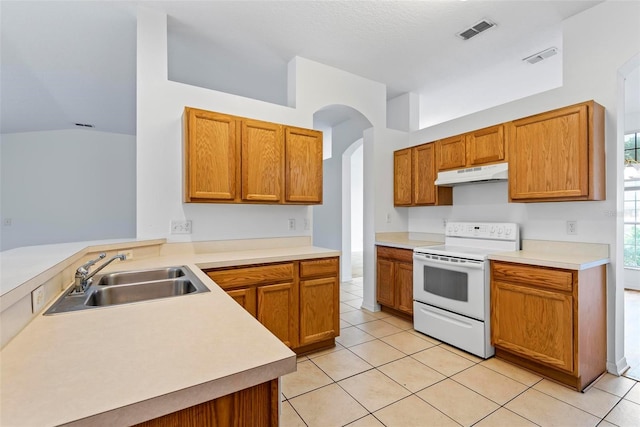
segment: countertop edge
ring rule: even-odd
[[[580,262],[569,262],[549,259],[544,256],[537,257],[530,255],[526,257],[522,256],[505,254],[493,254],[489,255],[489,260],[508,262],[531,265],[572,270],[584,270],[602,265],[610,264],[610,258],[602,258]]]
[[[82,426],[87,425],[96,426],[131,425],[140,423],[182,410],[226,395],[270,381],[286,374],[296,371],[297,357],[295,354],[286,358],[226,377],[210,381],[191,387],[139,402],[71,422],[67,426]],[[269,373],[265,375],[265,368]]]
[[[442,245],[442,242],[426,241],[417,241],[397,242],[380,240],[376,240],[375,243],[376,246],[380,246],[391,247],[395,248],[412,250],[417,247]]]

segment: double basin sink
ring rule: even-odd
[[[71,293],[73,286],[64,294],[44,313],[45,315],[117,305],[205,292],[210,291],[187,266],[180,266],[147,270],[125,271],[96,275],[91,284],[83,294],[75,294]]]

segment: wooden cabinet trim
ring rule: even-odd
[[[337,277],[320,278],[300,281],[300,345],[306,345],[338,336],[340,327],[339,322],[339,283]],[[331,310],[330,315],[326,316],[325,310]]]
[[[458,135],[442,139],[437,141],[437,170],[439,171],[463,168],[466,166],[466,155],[465,134],[461,135]]]
[[[566,292],[572,292],[576,276],[575,272],[568,270],[564,270],[549,268],[538,266],[528,266],[514,263],[492,262],[492,275],[497,280],[516,280],[520,283],[542,288],[554,289]]]
[[[328,276],[338,275],[339,271],[339,262],[337,257],[332,258],[325,258],[314,260],[310,260],[300,261],[300,278],[303,279],[319,276]]]
[[[221,288],[226,290],[251,285],[258,285],[268,283],[275,283],[294,280],[294,264],[290,261],[289,263],[273,264],[250,266],[222,269],[207,270],[207,275],[218,284]]]
[[[412,196],[413,190],[412,167],[412,151],[411,147],[406,149],[400,150],[394,152],[394,206],[409,206],[413,203]]]
[[[391,259],[396,261],[400,261],[412,263],[413,261],[413,251],[409,249],[396,248],[392,247],[382,246],[376,246],[377,254],[378,258],[386,258]]]

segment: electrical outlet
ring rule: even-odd
[[[566,224],[566,230],[567,234],[572,235],[576,235],[577,233],[577,221],[573,220],[571,221],[567,221]]]
[[[447,223],[447,219],[445,218],[442,219],[443,227],[444,228],[446,229]]]
[[[43,307],[45,303],[45,293],[44,286],[40,286],[34,290],[31,294],[32,304],[32,313],[36,313],[40,311]]]
[[[294,231],[296,228],[296,220],[294,219],[289,219],[288,222],[288,228],[290,231]]]
[[[134,258],[133,251],[134,250],[129,249],[127,250],[122,250],[118,251],[119,256],[120,255],[124,255],[126,260],[131,260]]]
[[[192,220],[171,220],[171,234],[191,234],[192,230]]]
[[[12,224],[12,219],[10,218],[4,218],[3,222],[3,226],[11,226]]]
[[[386,215],[386,221],[387,223],[391,223],[391,215],[392,214],[388,213]]]

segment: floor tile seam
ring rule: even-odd
[[[361,330],[361,331],[373,336],[377,339],[383,338],[388,336],[393,335],[396,333],[400,333],[398,332],[393,332],[389,334],[380,336],[375,336],[368,332],[358,327],[361,325],[355,325],[355,327]],[[381,319],[376,319],[376,321],[379,320],[383,320]],[[370,322],[364,322],[367,323],[372,323]],[[392,324],[391,326],[393,326]]]
[[[411,356],[405,356],[405,357],[392,361],[376,367],[374,368],[377,370],[383,375],[385,376],[394,382],[408,391],[412,394],[413,394],[417,393],[413,391],[401,384],[393,378],[388,375],[384,372],[379,369],[381,367],[398,361],[407,358]],[[434,383],[430,384],[430,385],[419,390],[420,391],[421,391],[444,380],[447,378],[443,378],[443,379]],[[432,369],[434,368],[429,368]]]
[[[534,425],[538,426],[542,426],[541,425],[510,409],[505,407],[506,406],[502,405],[501,406],[480,420],[479,420],[475,423],[472,425],[476,425],[486,418],[493,414],[501,409],[505,410],[513,414],[526,420]]]
[[[347,390],[340,384],[340,382],[345,380],[348,378],[344,378],[339,381],[336,381],[335,384],[339,387],[356,402],[367,412],[367,415],[366,415],[360,418],[363,418],[372,413],[369,409]],[[351,423],[357,420],[353,420],[348,423]],[[352,377],[347,377],[350,378]]]
[[[345,378],[335,383],[354,400],[361,406],[370,414],[373,415],[373,413],[399,402],[404,399],[405,399],[413,394],[411,390],[407,390],[404,386],[403,388],[409,392],[409,394],[401,398],[379,408],[374,411],[370,411],[368,408],[346,389],[342,386],[341,382],[346,380],[349,378]],[[365,372],[361,372],[357,375],[363,374]],[[379,372],[384,375],[384,372],[377,371]]]
[[[568,402],[564,401],[546,393],[531,386],[526,390],[521,393],[520,394],[504,404],[505,406],[527,391],[532,390],[536,391],[549,397],[559,402],[563,403],[576,409],[586,414],[594,417],[599,420],[596,425],[600,423],[604,418],[584,410]],[[614,406],[607,414],[613,410],[619,403],[622,399],[617,402]],[[525,416],[513,410],[511,411],[514,412],[521,416],[521,417],[526,418]]]
[[[345,379],[358,375],[362,373],[367,372],[376,368],[356,354],[352,352],[347,348],[346,349],[346,346],[344,350],[348,350],[355,356],[371,367],[371,368],[364,370],[352,375],[350,375],[344,378],[339,379],[341,380],[336,380],[332,377],[319,366],[314,361],[314,364],[317,367],[335,383],[336,383]],[[309,359],[312,361],[313,363],[313,360]],[[341,351],[343,350],[338,350]],[[333,353],[328,353],[331,354]]]
[[[503,403],[498,402],[483,394],[479,392],[474,390],[468,386],[456,380],[456,379],[452,377],[459,374],[460,373],[457,373],[448,378],[460,385],[480,395],[494,403],[495,403],[500,406],[504,406],[515,399],[523,394],[528,390],[534,387],[530,387],[525,385],[526,388],[514,396]]]
[[[438,383],[435,383],[430,386],[415,393],[413,393],[416,397],[434,409],[442,414],[446,417],[451,420],[455,423],[461,426],[462,426],[462,424],[454,419],[450,416],[424,399],[419,396],[418,393]],[[445,379],[441,380],[444,381],[444,380]]]
[[[392,344],[382,340],[381,338],[380,341],[381,341],[395,349],[401,352],[407,356],[412,356],[410,355],[416,354],[420,352],[428,349],[432,347],[429,347],[409,353],[397,347]],[[385,338],[387,337],[382,337]]]
[[[468,369],[475,366],[480,366],[504,377],[528,388],[532,388],[544,380],[544,378],[541,378],[531,385],[526,384],[511,377],[501,372],[500,372],[482,364],[482,362],[478,362],[477,364],[468,368],[466,369]],[[484,359],[487,360],[489,359]]]
[[[530,385],[516,379],[495,369],[491,368],[491,367],[486,365],[482,365],[482,361],[478,364],[480,365],[495,372],[513,380],[528,387],[532,387],[540,382],[546,378],[542,377],[541,377],[532,384]],[[538,375],[531,372],[532,371],[525,370],[525,372],[530,373],[537,376]],[[516,366],[514,365],[510,365],[514,367]],[[500,360],[502,359],[498,359],[496,360]],[[485,359],[488,360],[490,359]]]
[[[601,417],[601,421],[606,420],[606,419],[615,409],[623,400],[627,400],[625,401],[632,403],[636,403],[625,399],[623,399],[621,398],[607,413],[602,419]],[[608,420],[606,421],[617,426],[619,424],[616,424]]]
[[[542,380],[530,387],[534,390],[560,401],[565,403],[578,409],[589,414],[601,419],[607,416],[601,417],[588,411],[578,407],[569,402],[567,402],[548,393],[535,387],[535,386],[542,382]],[[606,393],[618,399],[617,401],[607,413],[607,415],[623,400],[627,400],[622,397],[618,396],[614,394],[598,388],[598,390]],[[577,393],[584,394],[584,393],[573,390]]]
[[[475,364],[474,365],[474,366],[482,362],[482,361],[479,362],[471,359],[453,351],[449,350],[446,346],[450,346],[452,345],[442,342],[437,346],[441,346],[443,350],[445,350],[452,354],[465,359]]]
[[[293,410],[298,416],[302,421],[304,425],[308,427],[309,425],[299,412],[297,410],[291,402],[288,402],[291,407]],[[279,423],[281,420],[280,415],[279,417]]]

